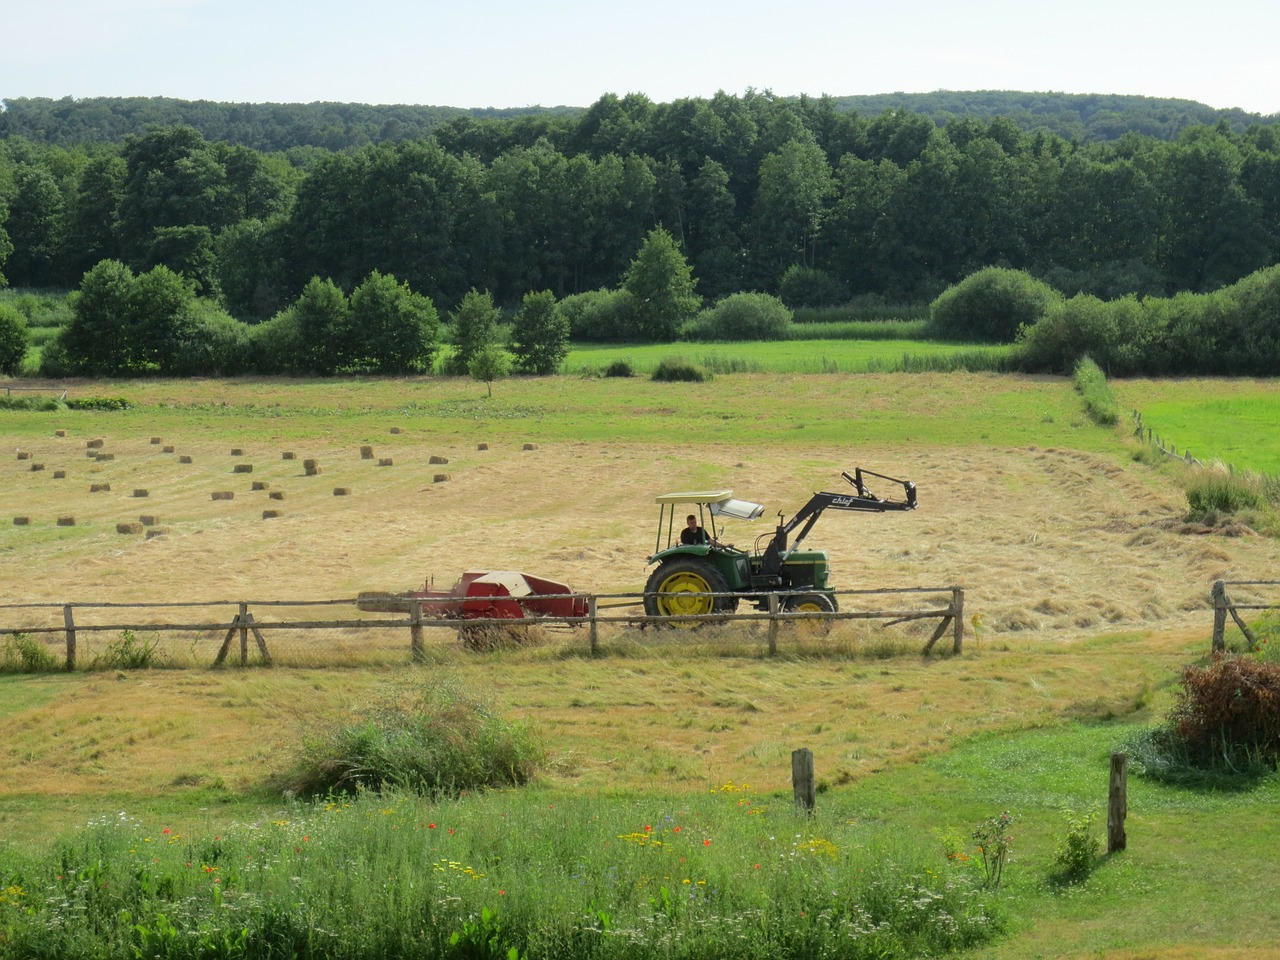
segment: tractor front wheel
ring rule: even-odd
[[[663,563],[650,576],[645,588],[644,607],[646,616],[678,617],[707,615],[716,612],[732,612],[737,607],[736,598],[704,596],[713,593],[727,593],[729,588],[721,574],[711,565],[693,557],[679,557]],[[691,620],[667,621],[671,625],[686,629],[696,629],[707,621]]]

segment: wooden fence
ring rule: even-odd
[[[1280,586],[1280,581],[1232,581],[1216,580],[1213,586],[1211,595],[1214,612],[1214,621],[1212,639],[1212,650],[1216,652],[1226,650],[1225,637],[1226,621],[1229,614],[1244,635],[1250,651],[1256,649],[1258,642],[1256,636],[1240,615],[1240,610],[1280,610],[1280,602],[1265,603],[1259,602],[1243,602],[1232,600],[1227,591],[1228,587],[1250,588],[1249,592],[1256,592],[1251,588]]]
[[[232,658],[245,667],[255,652],[263,666],[276,663],[267,635],[298,631],[334,632],[407,631],[409,656],[414,660],[425,659],[424,630],[440,627],[456,631],[538,626],[586,627],[590,653],[599,653],[601,626],[614,625],[641,627],[675,624],[687,627],[693,622],[767,621],[768,653],[776,655],[780,625],[802,621],[829,623],[852,620],[883,620],[885,626],[933,618],[940,621],[921,651],[926,655],[950,629],[954,653],[963,652],[964,590],[958,587],[836,591],[837,597],[891,597],[895,602],[864,609],[835,612],[789,612],[782,610],[787,594],[769,594],[767,611],[660,617],[614,611],[642,606],[643,594],[565,595],[586,598],[587,614],[581,617],[534,617],[523,619],[465,619],[431,616],[432,602],[413,598],[381,598],[399,600],[408,613],[400,617],[367,616],[328,618],[295,615],[272,619],[272,612],[330,607],[358,608],[359,599],[308,601],[273,600],[184,603],[38,603],[0,605],[0,635],[22,634],[51,639],[61,634],[65,644],[65,667],[71,671],[84,659],[80,649],[84,635],[168,633],[222,638],[212,664],[219,667]],[[231,616],[196,615],[185,620],[164,619],[179,610],[227,610]],[[909,605],[905,597],[928,601],[928,605]]]
[[[1134,408],[1132,414],[1135,425],[1135,435],[1139,440],[1154,446],[1166,455],[1181,460],[1190,465],[1203,466],[1202,461],[1193,457],[1188,449],[1184,449],[1183,453],[1179,454],[1176,449],[1176,445],[1171,442],[1166,446],[1165,440],[1157,434],[1149,427],[1144,427],[1141,412]]]

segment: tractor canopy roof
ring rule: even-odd
[[[694,491],[663,494],[656,497],[656,502],[663,505],[684,503],[703,504],[708,506],[713,516],[750,520],[760,517],[764,509],[763,505],[748,501],[733,499],[731,490],[719,491]]]

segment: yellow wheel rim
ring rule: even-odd
[[[713,609],[713,597],[696,595],[711,592],[710,584],[701,576],[692,572],[682,571],[674,573],[662,581],[659,588],[660,595],[657,599],[659,609],[664,615],[673,616],[701,615],[711,613]],[[698,626],[697,622],[681,624],[681,626]]]
[[[811,601],[807,601],[797,605],[792,609],[796,612],[823,612],[826,608],[817,602]]]

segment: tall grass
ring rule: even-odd
[[[788,331],[787,339],[794,340],[826,339],[833,340],[910,340],[927,338],[927,319],[911,320],[824,320],[801,319],[802,314],[807,315],[813,311],[796,311],[795,319]]]
[[[972,860],[948,857],[941,843],[910,841],[864,825],[835,803],[814,817],[798,815],[789,802],[758,798],[743,784],[688,799],[548,799],[543,794],[481,796],[435,805],[394,793],[293,805],[258,823],[193,837],[122,814],[101,818],[44,854],[20,860],[0,850],[0,914],[5,926],[4,956],[77,958],[284,956],[297,958],[502,957],[538,958],[863,957],[934,956],[988,943],[1005,925]]]
[[[1081,358],[1076,364],[1073,375],[1074,387],[1081,395],[1087,415],[1097,424],[1103,426],[1115,426],[1119,421],[1119,406],[1102,370],[1092,359],[1086,356]]]
[[[928,321],[930,314],[929,303],[913,303],[899,304],[885,303],[877,299],[854,300],[842,306],[814,307],[800,307],[793,310],[794,321],[799,324],[812,324],[831,325],[857,322],[899,325],[907,322]]]

